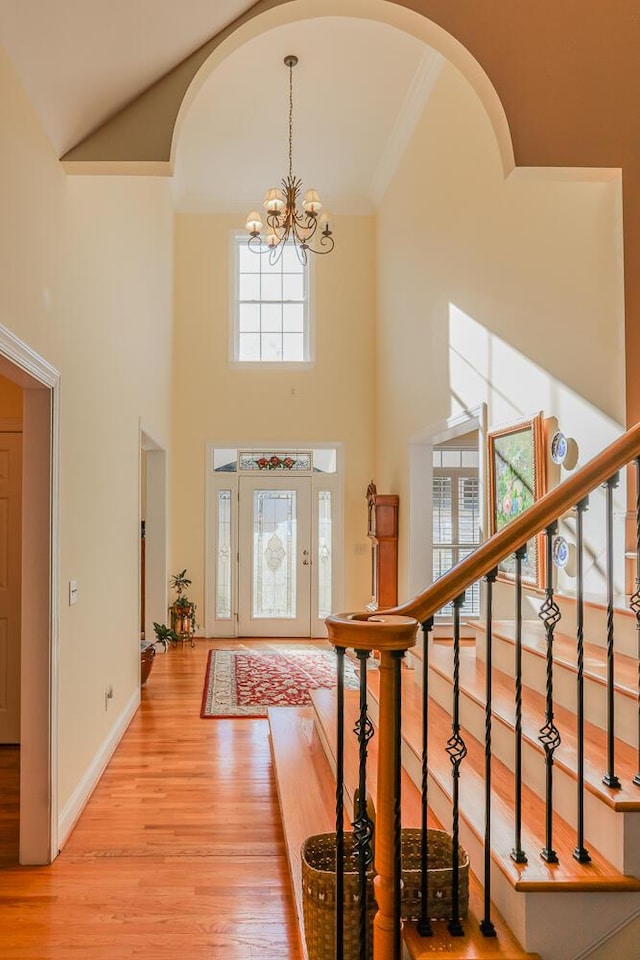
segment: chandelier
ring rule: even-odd
[[[322,206],[318,193],[312,189],[307,190],[302,201],[302,210],[297,206],[301,190],[301,180],[293,175],[292,154],[293,110],[293,67],[299,62],[295,54],[284,57],[284,63],[289,69],[289,119],[288,134],[289,150],[288,154],[289,162],[288,176],[281,181],[281,188],[271,188],[266,192],[263,205],[266,212],[266,229],[263,235],[263,223],[257,210],[249,213],[245,227],[250,235],[248,245],[251,250],[261,254],[268,253],[270,264],[278,261],[286,244],[293,244],[301,264],[307,264],[307,253],[322,254],[330,253],[334,246],[329,216],[326,212],[319,215]]]

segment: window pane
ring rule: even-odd
[[[302,273],[303,267],[299,260],[293,245],[289,244],[284,247],[281,262],[283,271],[295,273],[298,272]]]
[[[235,471],[237,466],[237,449],[233,449],[215,448],[213,454],[213,467],[214,471],[224,471],[228,472]]]
[[[318,565],[318,616],[323,619],[330,615],[332,608],[332,508],[331,491],[319,491],[318,496],[318,555],[317,559]]]
[[[239,281],[239,296],[240,300],[260,300],[260,278],[258,274],[246,274],[240,274]]]
[[[243,361],[258,361],[261,359],[260,354],[260,335],[256,333],[239,333],[238,340],[239,359]]]
[[[216,564],[216,618],[221,619],[230,619],[231,615],[231,490],[220,490],[218,495],[217,551]]]
[[[462,452],[462,467],[468,467],[477,468],[479,465],[479,454],[477,450],[467,450]]]
[[[282,306],[280,303],[274,304],[269,304],[263,303],[261,314],[261,327],[263,332],[280,332],[282,328]]]
[[[245,238],[240,238],[237,249],[238,251],[238,264],[240,272],[260,272],[260,264],[261,256],[255,253],[249,249]]]
[[[294,618],[296,613],[296,490],[275,490],[254,490],[253,499],[253,556],[252,615],[256,618]]]
[[[257,304],[240,304],[239,311],[239,332],[246,333],[260,330],[260,306]]]
[[[279,361],[283,360],[282,353],[282,335],[279,333],[263,333],[261,337],[261,359],[268,362]]]
[[[470,543],[475,544],[479,543],[479,482],[477,477],[458,477],[458,530],[457,539],[459,543]]]
[[[304,359],[304,340],[302,334],[297,334],[287,333],[282,335],[282,357],[283,361],[300,361]]]
[[[304,285],[302,275],[284,274],[283,279],[283,291],[282,295],[284,300],[296,300],[300,301],[304,299]]]
[[[313,451],[313,468],[315,472],[335,473],[337,468],[337,454],[335,449],[317,449]]]
[[[460,468],[461,454],[459,450],[442,450],[442,466],[446,468]]]
[[[281,263],[279,261],[274,264],[270,264],[268,254],[260,255],[260,268],[263,275],[272,275],[281,273]]]
[[[262,277],[262,300],[281,301],[282,299],[282,279],[280,275],[266,275]]]
[[[451,477],[433,477],[433,544],[444,543],[451,543],[453,534],[452,527]]]
[[[283,330],[290,332],[297,332],[302,333],[304,329],[304,308],[302,304],[283,304]]]

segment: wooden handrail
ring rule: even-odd
[[[640,421],[578,471],[537,501],[528,509],[478,547],[475,551],[410,601],[384,611],[385,616],[397,615],[411,617],[422,623],[493,569],[506,557],[572,508],[600,485],[604,483],[640,453]]]
[[[365,649],[377,646],[368,628],[381,619],[397,616],[413,618],[419,622],[424,622],[494,568],[506,557],[568,511],[640,454],[640,421],[624,434],[582,468],[537,501],[533,505],[486,541],[436,581],[408,602],[382,611],[333,614],[325,623],[336,632],[335,642],[344,642],[347,647],[355,640]],[[349,635],[338,632],[341,625],[349,628]],[[368,644],[365,640],[365,635],[371,639]]]

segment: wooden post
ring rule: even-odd
[[[376,801],[375,862],[377,875],[374,881],[376,899],[378,907],[374,922],[373,960],[399,960],[398,948],[401,922],[394,915],[394,904],[400,877],[396,878],[396,833],[399,822],[400,798],[396,789],[396,758],[400,750],[400,729],[397,723],[396,688],[394,680],[394,659],[416,643],[418,624],[413,618],[397,616],[374,615],[367,619],[367,614],[345,614],[331,616],[326,620],[330,642],[337,646],[362,650],[379,650],[381,655],[380,664],[377,794]]]

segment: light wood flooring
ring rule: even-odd
[[[199,713],[208,649],[232,643],[200,640],[194,648],[178,648],[157,656],[148,685],[142,691],[142,704],[58,859],[50,866],[33,868],[16,866],[16,777],[15,751],[0,751],[1,830],[0,879],[0,957],[4,960],[181,960],[301,960],[269,744],[267,719],[201,719]]]

